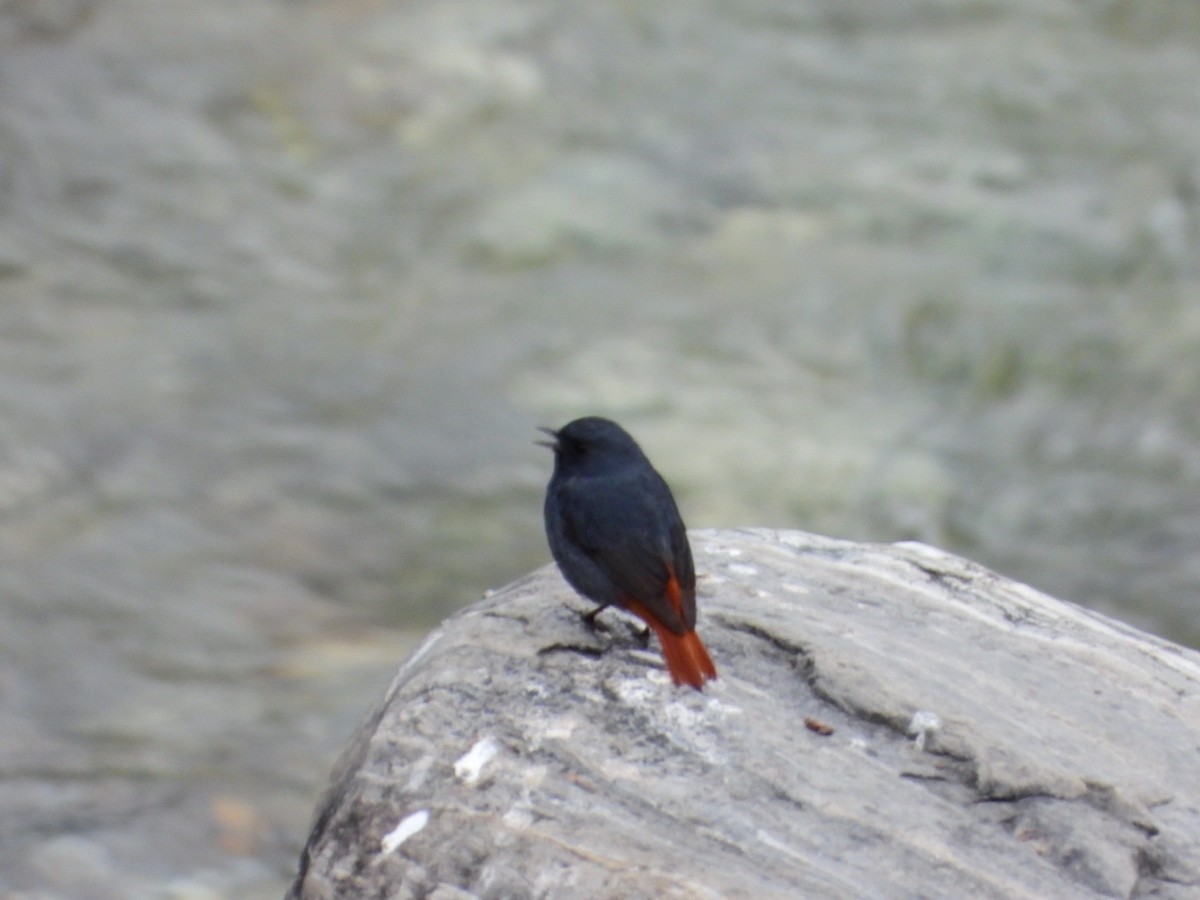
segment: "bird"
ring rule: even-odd
[[[596,626],[596,616],[606,608],[619,607],[639,617],[657,635],[672,682],[701,690],[706,680],[717,678],[716,668],[696,631],[695,572],[686,529],[670,489],[631,435],[614,421],[596,415],[576,419],[559,429],[539,428],[553,440],[536,442],[554,451],[554,467],[544,502],[545,527],[551,554],[569,585],[598,606],[583,617],[590,627]]]

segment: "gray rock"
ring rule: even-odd
[[[672,687],[654,646],[644,650],[619,614],[605,613],[610,633],[589,633],[575,613],[587,609],[551,567],[539,570],[446,621],[404,664],[383,701],[347,747],[315,821],[292,895],[307,898],[354,897],[1200,897],[1200,655],[1045,595],[923,544],[861,545],[792,532],[746,530],[692,533],[700,581],[700,631],[721,673],[704,693]]]

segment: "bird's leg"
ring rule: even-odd
[[[597,621],[597,616],[606,609],[611,604],[602,604],[591,611],[587,613],[582,614],[582,619],[590,630],[595,631],[599,630],[603,627]]]
[[[587,613],[581,614],[581,617],[589,629],[593,631],[603,630],[607,631],[609,629],[597,621],[597,616],[612,604],[604,604],[599,606]],[[637,639],[643,648],[648,647],[650,643],[651,630],[648,626],[644,626],[635,633]]]

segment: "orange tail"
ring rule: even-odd
[[[695,630],[678,635],[649,615],[641,605],[632,603],[628,606],[654,630],[659,640],[669,673],[676,687],[685,683],[700,691],[705,680],[717,678],[715,666]]]
[[[708,679],[715,679],[717,675],[715,666],[696,632],[691,631],[682,636],[676,635],[664,626],[652,624],[658,636],[669,672],[675,685],[685,683],[700,691],[704,681]]]

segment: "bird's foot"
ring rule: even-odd
[[[610,627],[596,618],[609,606],[599,606],[587,613],[581,614],[581,618],[589,629],[594,632],[600,631],[611,632]],[[646,625],[639,628],[631,628],[636,639],[643,648],[649,647],[652,630]]]
[[[589,629],[594,632],[601,630],[608,631],[608,627],[597,621],[597,616],[607,608],[607,605],[601,605],[587,613],[582,614],[581,617]]]

